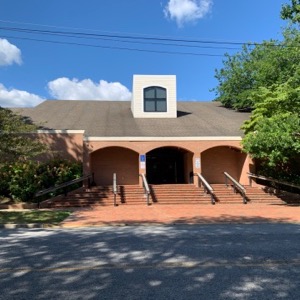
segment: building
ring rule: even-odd
[[[241,151],[241,145],[242,133],[240,128],[245,119],[249,119],[249,113],[243,113],[224,108],[217,102],[178,102],[176,95],[176,77],[163,75],[157,76],[135,75],[133,79],[133,101],[46,101],[33,108],[18,109],[19,113],[31,119],[45,129],[38,131],[40,139],[47,143],[62,156],[82,161],[85,175],[93,171],[96,185],[107,185],[112,184],[112,174],[117,173],[118,184],[141,184],[140,174],[145,173],[149,182],[154,184],[173,183],[193,183],[193,174],[200,172],[209,183],[219,183],[224,182],[223,172],[226,171],[243,184],[248,184],[247,173],[251,167],[251,161],[247,155]]]

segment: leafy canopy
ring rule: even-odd
[[[242,128],[246,134],[242,142],[244,150],[259,162],[260,172],[265,175],[270,175],[282,179],[288,179],[300,183],[300,33],[296,25],[300,25],[300,0],[291,0],[291,4],[282,5],[281,17],[292,22],[283,32],[283,37],[282,41],[274,40],[264,41],[263,43],[254,45],[244,45],[241,51],[233,55],[227,55],[220,70],[216,70],[215,75],[219,83],[215,90],[218,100],[226,107],[241,110],[248,109],[253,110],[250,119],[244,123]]]
[[[281,18],[285,20],[291,20],[293,24],[298,23],[300,23],[300,0],[291,0],[291,4],[286,4],[282,6],[281,14]]]
[[[300,33],[294,28],[288,28],[283,32],[284,40],[282,41],[269,40],[257,45],[244,45],[241,51],[233,55],[226,54],[223,63],[223,67],[219,70],[215,70],[215,77],[218,81],[218,85],[214,90],[218,99],[226,108],[243,109],[253,109],[255,105],[256,99],[255,94],[261,87],[270,88],[275,84],[282,84],[293,78],[293,85],[300,85],[299,69],[300,61]]]
[[[33,158],[42,153],[46,150],[46,146],[42,144],[39,140],[35,139],[29,134],[36,132],[37,126],[32,124],[27,120],[20,116],[13,113],[11,110],[0,107],[0,163],[13,162]]]

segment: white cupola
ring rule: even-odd
[[[177,118],[177,109],[176,86],[176,75],[133,75],[133,96],[131,106],[131,108],[134,118]]]

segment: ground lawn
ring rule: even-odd
[[[39,223],[44,223],[51,224],[55,225],[59,223],[69,216],[72,213],[69,211],[45,211],[35,210],[31,210],[29,211],[0,211],[0,224],[14,223],[16,224]]]

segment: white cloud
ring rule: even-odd
[[[124,86],[118,82],[109,82],[102,80],[96,83],[89,79],[85,79],[81,81],[74,79],[70,80],[69,78],[62,77],[64,78],[59,78],[48,83],[49,92],[55,99],[64,100],[130,100],[132,96],[131,92]]]
[[[5,39],[1,39],[0,37],[0,66],[11,65],[14,63],[16,63],[20,65],[22,62],[21,55],[21,51],[14,45],[10,43]]]
[[[5,107],[30,107],[38,105],[40,103],[45,100],[37,95],[28,93],[28,92],[15,89],[7,89],[4,85],[0,83],[0,106]]]
[[[169,1],[164,10],[165,16],[177,22],[178,26],[183,26],[183,24],[191,22],[195,22],[203,17],[209,13],[213,4],[213,0],[169,0]]]

